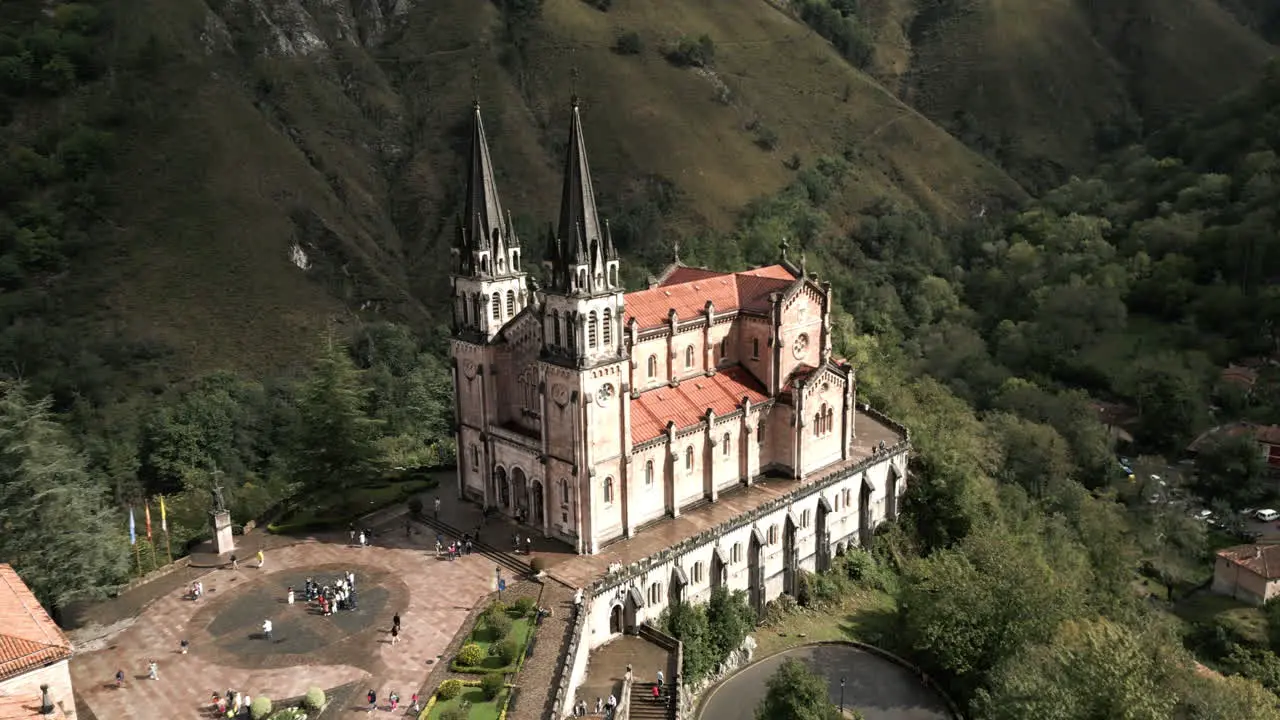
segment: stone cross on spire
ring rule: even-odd
[[[788,250],[790,246],[788,239],[784,236],[780,243],[781,258],[783,262],[787,261],[787,256]]]

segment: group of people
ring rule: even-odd
[[[594,708],[594,715],[604,715],[607,720],[613,718],[618,702],[616,696],[611,693],[607,698],[597,697]],[[663,671],[659,670],[656,674],[656,680],[651,687],[652,699],[657,700],[661,699],[665,679]],[[588,706],[585,700],[579,700],[573,707],[573,717],[585,717],[588,712]],[[630,681],[633,677],[633,667],[628,663],[626,670],[625,678]]]
[[[368,528],[358,531],[353,524],[349,528],[350,543],[354,546],[367,547],[373,539],[373,531]]]
[[[375,690],[371,688],[367,694],[367,701],[369,705],[369,712],[371,713],[377,710],[377,694]],[[393,689],[388,696],[388,708],[391,712],[397,710],[400,700],[398,695]],[[414,693],[412,697],[412,710],[416,713],[420,711],[418,694]]]
[[[212,703],[215,714],[219,717],[235,718],[241,715],[249,717],[252,698],[247,694],[242,694],[229,688],[224,696],[216,692],[212,692]]]
[[[334,610],[357,610],[357,601],[355,576],[353,572],[347,571],[344,575],[336,579],[332,585],[322,585],[311,578],[306,579],[304,590],[305,597],[308,602],[314,602],[322,615],[327,616],[332,615]],[[290,587],[287,600],[292,603],[293,591]]]
[[[454,560],[463,555],[470,555],[473,551],[473,540],[470,534],[464,534],[462,538],[453,540],[446,545],[443,534],[438,533],[436,537],[436,557],[446,556],[450,561]]]

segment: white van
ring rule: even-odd
[[[1273,521],[1280,517],[1280,513],[1272,509],[1263,509],[1257,511],[1254,516],[1258,521],[1267,522]]]

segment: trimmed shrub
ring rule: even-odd
[[[519,648],[515,640],[508,638],[499,643],[495,647],[495,653],[501,661],[504,666],[512,664],[519,654]]]
[[[518,599],[512,606],[512,611],[517,615],[521,617],[526,617],[532,614],[536,604],[535,598],[525,596]]]
[[[461,647],[456,657],[457,661],[460,665],[472,667],[478,666],[484,661],[485,653],[482,647],[475,643],[467,643]]]
[[[468,720],[468,710],[458,707],[450,707],[441,712],[439,716],[439,720]]]
[[[263,696],[253,697],[250,707],[250,717],[254,720],[266,720],[273,710],[272,701],[268,698]]]
[[[313,687],[308,689],[303,699],[302,703],[305,708],[314,712],[320,711],[324,706],[326,702],[326,697],[324,692],[321,688]]]
[[[535,574],[544,572],[546,564],[545,559],[541,557],[534,557],[530,562],[531,569]]]
[[[512,628],[513,620],[504,612],[498,612],[494,613],[487,613],[484,619],[485,627],[491,642],[498,642],[506,638]]]
[[[461,693],[463,686],[462,681],[455,679],[449,679],[441,683],[437,690],[436,694],[437,700],[444,701],[450,700],[456,697]]]
[[[496,672],[487,674],[482,679],[480,685],[483,697],[487,700],[492,700],[497,697],[505,685],[505,674]]]

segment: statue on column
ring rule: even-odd
[[[213,506],[212,511],[215,513],[225,512],[227,510],[222,492],[222,486],[215,486],[211,491],[213,499]]]

